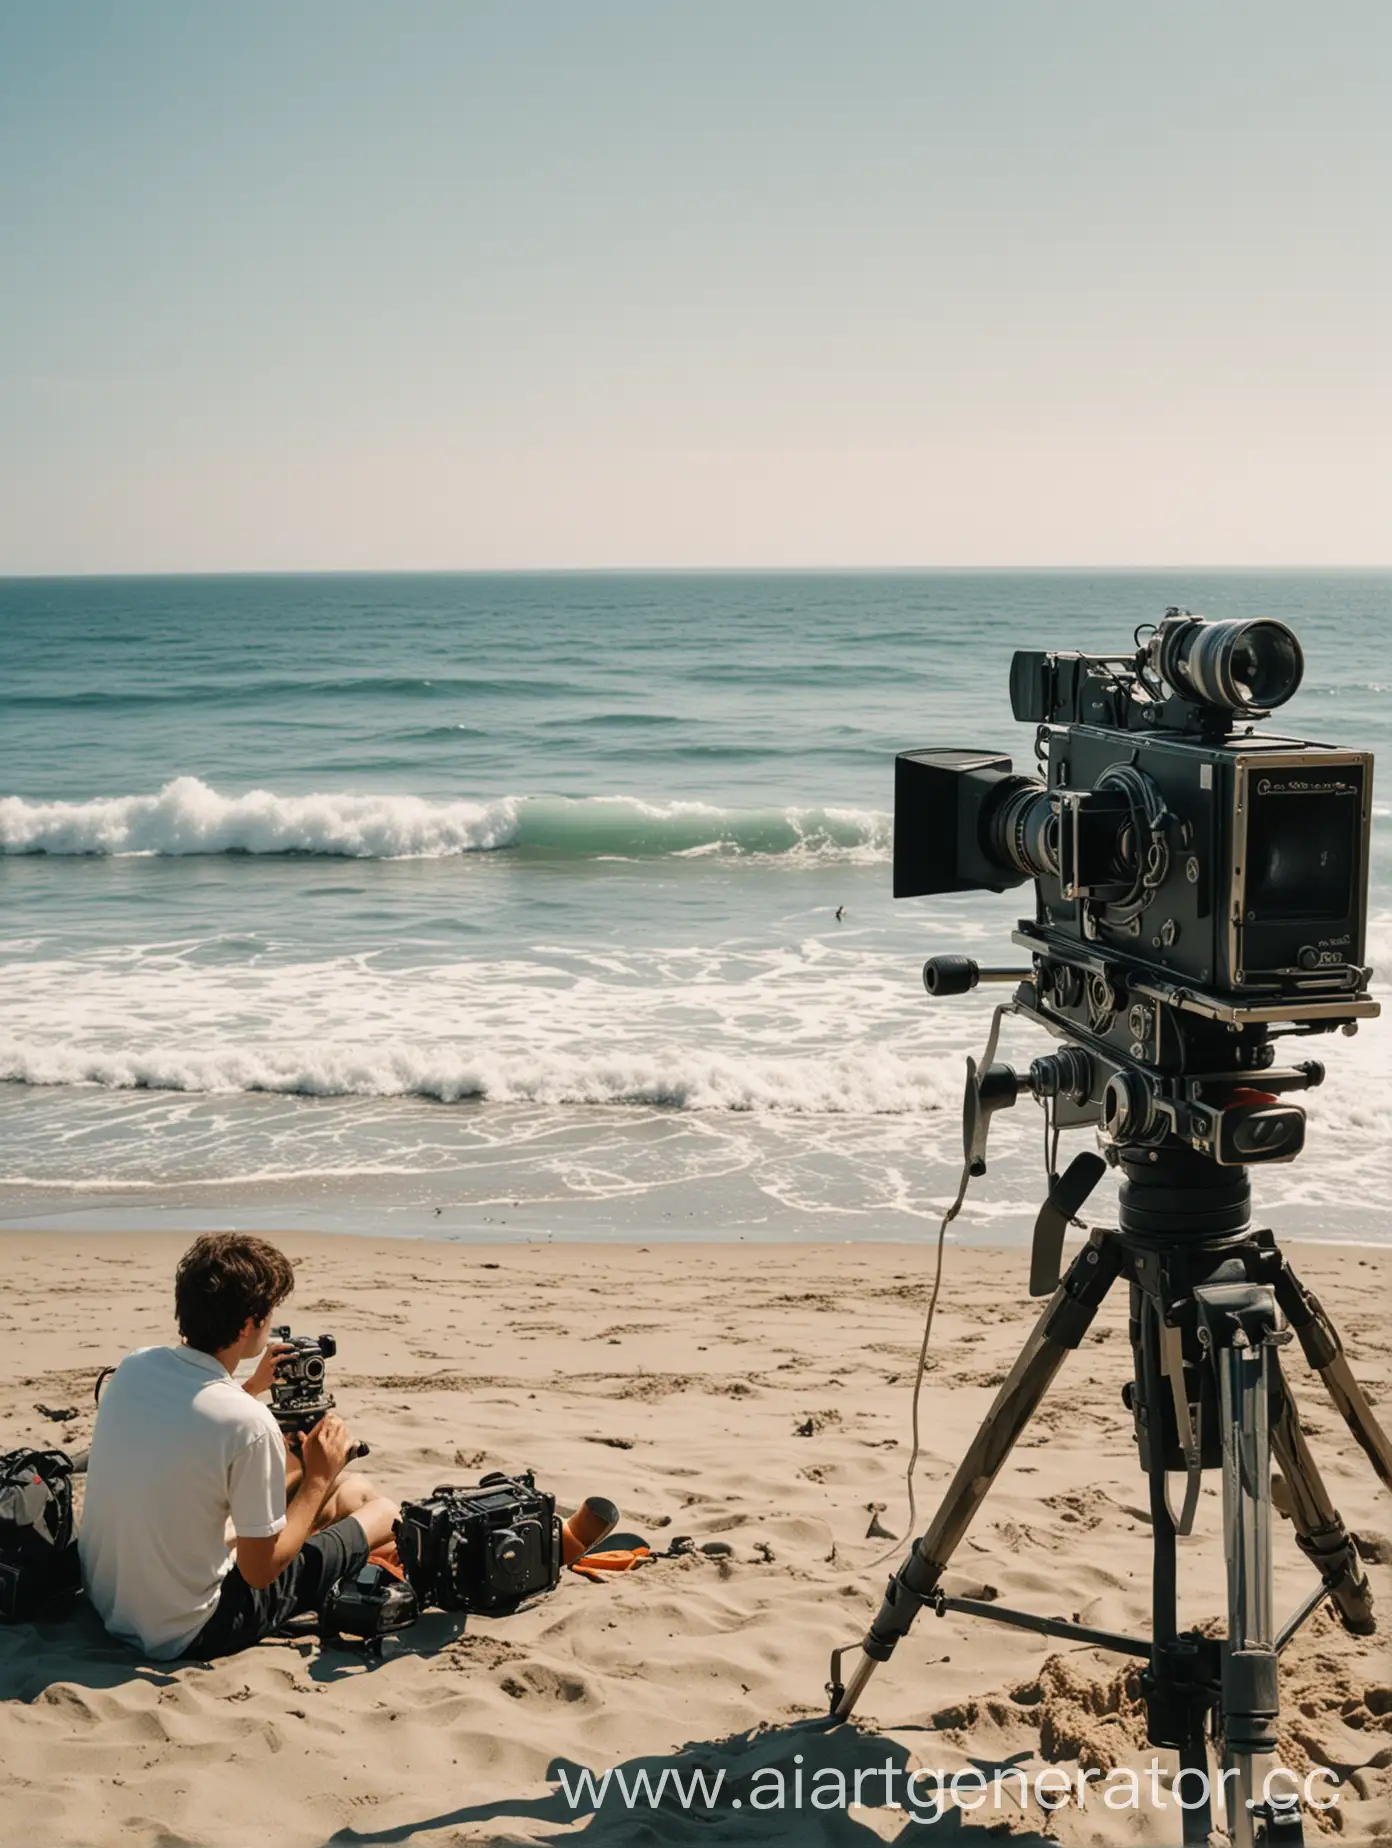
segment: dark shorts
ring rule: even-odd
[[[353,1516],[347,1516],[307,1540],[301,1551],[269,1586],[257,1589],[248,1585],[235,1565],[223,1580],[219,1601],[211,1616],[183,1653],[186,1658],[207,1659],[236,1653],[264,1639],[297,1615],[319,1611],[326,1594],[338,1579],[361,1568],[368,1560],[369,1548],[363,1529]]]

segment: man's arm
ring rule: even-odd
[[[291,1502],[284,1527],[274,1536],[255,1538],[238,1536],[235,1544],[237,1568],[248,1585],[256,1590],[269,1586],[300,1552],[347,1459],[352,1440],[342,1419],[330,1412],[302,1441],[303,1475],[300,1488]]]

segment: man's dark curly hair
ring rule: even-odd
[[[246,1234],[224,1233],[201,1236],[185,1253],[176,1271],[175,1300],[178,1325],[185,1342],[203,1352],[216,1353],[238,1340],[248,1319],[260,1322],[293,1291],[294,1279],[291,1263],[282,1252],[265,1241]]]

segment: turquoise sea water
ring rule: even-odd
[[[934,948],[968,946],[1001,961],[1024,893],[895,904],[888,881],[894,751],[928,743],[987,744],[1030,764],[1030,733],[1010,721],[1006,669],[1017,645],[1125,649],[1134,626],[1178,602],[1215,616],[1277,615],[1297,627],[1307,652],[1307,685],[1280,717],[1282,732],[1386,750],[1392,741],[1385,648],[1392,584],[1388,574],[567,574],[0,581],[0,1219],[7,1223],[338,1224],[454,1235],[573,1234],[899,1236],[923,1232],[953,1178],[961,1055],[984,1036],[983,1000],[928,1004],[918,968]],[[1262,1199],[1311,1230],[1379,1237],[1388,1185],[1389,1028],[1376,1024],[1331,1053],[1332,1079],[1312,1100],[1308,1157],[1262,1177]],[[972,1225],[1012,1234],[1026,1224],[1039,1188],[1038,1113],[1029,1105],[998,1122],[999,1159],[971,1205]],[[1392,834],[1380,799],[1374,833],[1372,950],[1392,948]],[[1018,1024],[1004,1051],[1024,1062],[1043,1047]]]

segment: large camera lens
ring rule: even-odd
[[[1150,644],[1151,661],[1163,679],[1188,699],[1229,710],[1268,710],[1288,701],[1302,683],[1303,654],[1295,634],[1284,624],[1273,619],[1210,622],[1184,613],[1165,617]]]
[[[321,1384],[325,1377],[325,1368],[323,1360],[317,1356],[304,1357],[302,1364],[302,1376],[306,1384],[315,1385]]]
[[[1037,780],[1021,777],[1010,777],[1002,781],[985,812],[983,846],[998,865],[1009,866],[1029,877],[1058,872],[1058,820],[1054,798]]]

